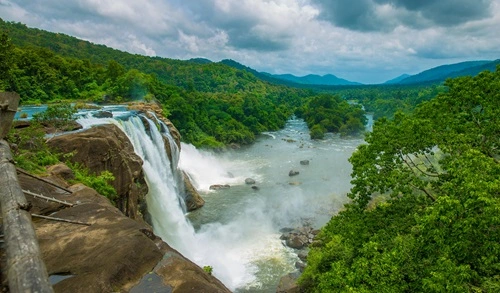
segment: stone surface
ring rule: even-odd
[[[106,111],[98,111],[92,114],[92,116],[96,118],[112,118],[113,116],[112,112]]]
[[[215,185],[210,185],[209,189],[212,190],[217,190],[230,188],[230,185],[226,184],[213,184]]]
[[[255,184],[256,182],[254,179],[250,178],[246,178],[245,181],[246,184],[251,185]]]
[[[155,292],[230,292],[227,288],[213,276],[207,274],[204,270],[185,258],[155,235],[149,226],[126,217],[105,198],[92,189],[81,184],[71,185],[72,195],[62,191],[55,187],[25,175],[20,175],[22,188],[44,193],[44,195],[76,204],[73,208],[54,203],[49,206],[40,206],[43,201],[28,197],[32,209],[53,217],[89,223],[90,226],[54,221],[35,219],[34,224],[42,253],[49,275],[69,277],[65,279],[59,277],[59,282],[53,286],[56,292],[149,292],[133,290],[134,287],[144,285],[143,281],[149,280],[152,272],[156,277],[154,286]],[[44,178],[53,181],[56,176]]]
[[[67,180],[71,180],[75,178],[75,176],[73,172],[67,165],[63,163],[60,163],[49,167],[47,171],[51,174],[57,176],[58,176],[62,179]]]
[[[280,230],[282,233],[280,239],[283,240],[285,245],[292,248],[297,249],[302,249],[306,248],[314,242],[315,237],[320,230],[315,230],[311,227],[307,225],[293,229],[289,228],[284,228]],[[306,259],[300,258],[304,261]]]
[[[299,275],[296,273],[291,273],[282,277],[279,282],[278,287],[276,291],[278,293],[300,293],[300,288],[297,283],[296,281],[297,281]]]
[[[112,183],[118,194],[117,205],[120,210],[126,215],[134,219],[142,219],[142,216],[145,212],[145,197],[148,190],[142,169],[142,160],[134,151],[133,147],[127,136],[115,125],[111,124],[99,125],[83,131],[74,133],[69,133],[54,137],[48,141],[49,145],[64,154],[73,153],[73,156],[69,158],[72,162],[81,164],[87,167],[93,173],[99,174],[103,171],[108,170],[114,175],[115,179]]]
[[[188,211],[192,211],[201,208],[205,203],[204,199],[201,197],[196,189],[193,185],[188,175],[184,172],[183,173],[183,177],[185,196],[185,200],[186,206]]]
[[[0,140],[6,137],[10,129],[15,115],[18,108],[19,100],[20,102],[20,97],[17,93],[11,92],[1,92],[0,95]]]

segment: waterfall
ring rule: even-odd
[[[268,225],[264,225],[257,219],[262,218],[257,209],[243,212],[240,220],[228,224],[214,223],[205,224],[197,233],[187,218],[185,213],[184,188],[182,180],[182,170],[188,172],[195,179],[193,183],[203,190],[208,190],[208,182],[214,180],[218,183],[233,183],[237,181],[244,182],[244,177],[233,177],[212,157],[204,153],[198,152],[193,146],[185,144],[181,147],[187,151],[189,159],[184,154],[184,161],[167,125],[153,115],[152,119],[142,116],[132,115],[125,120],[113,119],[98,119],[90,117],[83,117],[77,121],[87,128],[93,125],[111,123],[117,125],[129,138],[137,155],[143,160],[143,169],[149,189],[146,199],[149,213],[151,217],[154,232],[173,248],[201,267],[208,265],[213,267],[213,274],[226,285],[229,289],[233,290],[255,281],[255,268],[251,263],[256,257],[253,252],[257,244],[260,252],[273,253],[281,248],[281,242],[260,237],[262,230],[267,230]],[[169,142],[172,156],[172,163],[168,158],[165,148],[164,138]],[[203,179],[208,173],[211,180]],[[246,232],[243,226],[252,228]]]
[[[152,217],[152,222],[155,233],[175,249],[179,251],[184,255],[189,258],[193,256],[193,252],[195,240],[195,235],[193,227],[186,219],[184,213],[185,208],[183,199],[179,199],[180,189],[178,175],[173,175],[176,168],[171,166],[171,163],[165,151],[163,138],[155,123],[149,119],[143,118],[149,125],[149,131],[146,130],[142,120],[138,117],[131,117],[126,121],[118,122],[133,144],[135,152],[144,160],[143,168],[149,189],[148,194],[146,198],[149,212]],[[172,156],[178,156],[178,152],[172,151]],[[164,132],[169,130],[165,127]]]

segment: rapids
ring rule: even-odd
[[[279,229],[286,227],[297,227],[307,223],[317,228],[325,224],[347,201],[346,193],[350,190],[350,178],[351,166],[347,159],[362,141],[361,139],[342,139],[332,134],[322,141],[313,141],[309,139],[309,133],[305,122],[299,119],[291,119],[283,130],[262,134],[254,144],[239,149],[216,153],[197,150],[193,146],[183,144],[179,164],[180,168],[189,173],[195,185],[200,191],[206,202],[204,207],[189,214],[188,217],[196,231],[196,237],[210,248],[209,253],[215,254],[221,259],[231,259],[238,269],[219,267],[208,259],[202,264],[213,266],[214,274],[233,290],[237,292],[275,292],[280,277],[295,270],[294,265],[297,260],[296,252],[281,243]],[[208,190],[211,184],[229,184],[231,188],[214,191]],[[245,178],[254,178],[259,189],[254,191],[250,185],[245,185]],[[300,175],[289,177],[289,170],[299,171]],[[309,165],[301,165],[300,160],[309,160]],[[230,266],[224,261],[223,266]]]

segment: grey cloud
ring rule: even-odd
[[[385,26],[382,20],[378,19],[374,11],[375,3],[371,0],[312,0],[312,2],[320,6],[321,9],[320,18],[331,22],[335,25],[353,30],[368,31],[377,30]]]
[[[491,17],[490,9],[492,0],[479,0],[475,1],[463,0],[361,0],[310,0],[320,8],[321,12],[319,16],[321,19],[326,20],[337,26],[343,27],[348,29],[362,31],[385,31],[393,29],[399,25],[404,25],[414,28],[420,28],[434,26],[438,26],[447,27],[459,25],[471,21]],[[377,9],[384,5],[390,5],[396,13],[390,17],[378,14]]]
[[[444,26],[451,26],[471,21],[489,17],[491,14],[490,9],[492,1],[490,0],[478,0],[474,1],[466,0],[441,0],[437,1],[427,0],[420,1],[406,0],[393,0],[389,2],[396,6],[405,8],[411,11],[419,12],[426,18],[432,21],[436,24]]]
[[[228,36],[228,45],[238,49],[245,49],[265,52],[269,51],[286,50],[291,46],[291,36],[284,32],[272,32],[271,28],[267,31],[255,28],[261,25],[263,20],[252,11],[247,11],[240,8],[243,6],[234,6],[230,5],[230,9],[226,11],[221,10],[215,5],[213,0],[202,0],[195,3],[188,2],[182,6],[196,19],[213,30],[220,30],[226,32]]]

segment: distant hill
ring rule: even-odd
[[[284,74],[280,75],[269,75],[278,79],[287,80],[296,83],[302,84],[313,85],[361,85],[361,83],[353,82],[345,79],[339,78],[334,75],[330,74],[324,75],[323,76],[312,74],[300,77],[290,74]]]
[[[397,84],[403,80],[411,76],[408,74],[403,74],[397,77],[387,81],[384,83],[382,84]]]
[[[237,69],[246,71],[252,74],[256,77],[262,80],[266,81],[270,83],[288,86],[294,87],[298,88],[303,87],[302,85],[288,80],[277,78],[271,74],[263,72],[259,72],[254,69],[251,68],[231,59],[225,59],[218,62],[220,63],[234,68]]]
[[[204,58],[194,58],[187,60],[187,61],[198,64],[208,64],[212,63],[212,61],[208,59]]]
[[[474,76],[482,71],[486,70],[495,71],[496,65],[500,63],[500,59],[493,61],[489,60],[475,61],[470,61],[453,64],[439,66],[434,68],[429,69],[415,75],[410,76],[399,81],[395,83],[397,84],[406,85],[410,84],[427,83],[437,83],[442,82],[449,78],[452,78],[462,76]]]
[[[219,62],[221,63],[238,69],[247,71],[253,74],[260,79],[273,83],[296,87],[303,87],[306,85],[361,85],[361,83],[353,82],[340,78],[336,77],[335,75],[329,74],[323,76],[310,74],[302,77],[298,77],[291,74],[276,75],[265,72],[259,72],[253,69],[235,61],[230,59],[226,59]]]

